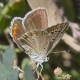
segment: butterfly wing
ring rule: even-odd
[[[22,24],[22,18],[18,17],[14,17],[16,18],[13,18],[12,23],[11,21],[10,32],[9,30],[11,37],[12,37],[14,41],[17,45],[19,48],[23,49],[22,46],[22,45],[18,40],[18,38],[22,36],[22,35],[26,33],[25,32],[24,28]],[[26,49],[27,51],[29,47],[26,45]]]
[[[13,39],[17,44],[18,45],[23,46],[23,47],[26,51],[28,47],[33,49],[34,50],[38,53],[44,53],[42,52],[46,53],[43,51],[46,51],[42,48],[46,48],[43,46],[47,43],[48,39],[46,34],[42,31],[40,30],[46,29],[44,28],[48,27],[48,22],[47,17],[46,10],[42,8],[41,8],[34,10],[28,13],[23,20],[21,18],[17,18],[13,19],[13,20],[11,24],[11,31],[10,31],[12,35]]]
[[[10,33],[14,40],[18,40],[16,39],[18,38],[23,34],[25,33],[22,23],[22,18],[18,17],[16,17],[12,20],[10,28]]]
[[[46,10],[42,8],[38,8],[38,9],[33,10],[26,15],[25,16],[23,22],[23,24],[25,28],[26,32],[31,32],[39,30],[37,31],[39,31],[48,27],[48,22]]]
[[[65,29],[68,25],[67,23],[64,23],[53,26],[48,28],[48,24],[47,19],[46,10],[44,9],[37,9],[33,11],[32,11],[26,15],[24,19],[23,20],[18,18],[14,19],[11,25],[11,34],[15,42],[25,49],[25,51],[30,50],[28,51],[32,50],[32,52],[35,51],[35,53],[44,55],[45,53],[46,57],[48,53],[49,54],[59,41],[61,38],[63,34]]]
[[[58,24],[54,26],[50,27],[45,30],[46,33],[47,31],[49,38],[49,43],[48,50],[47,54],[51,53],[51,52],[58,43],[62,37],[66,28],[68,27],[68,23],[60,23],[62,24]]]
[[[60,23],[62,24],[58,24],[54,26],[48,28],[42,31],[37,31],[26,33],[21,37],[20,36],[19,41],[21,41],[21,43],[23,43],[31,47],[37,54],[41,54],[47,56],[53,49],[58,43],[62,37],[66,28],[68,27],[68,23]],[[26,51],[26,48],[25,49]]]

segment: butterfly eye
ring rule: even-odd
[[[13,25],[12,34],[14,39],[16,39],[17,33],[19,30],[18,25],[16,24]]]

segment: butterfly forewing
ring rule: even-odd
[[[28,13],[24,18],[23,23],[25,27],[26,32],[28,32],[39,31],[48,27],[48,21],[46,11],[45,9],[35,9],[37,10],[33,10],[33,11]]]

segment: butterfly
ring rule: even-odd
[[[47,57],[55,47],[58,43],[62,37],[66,28],[68,27],[68,23],[67,22],[63,23],[65,22],[49,27],[48,26],[48,20],[46,9],[42,8],[39,8],[35,9],[27,13],[24,17],[25,18],[18,17],[14,17],[14,18],[11,23],[10,30],[10,34],[12,37],[14,42],[21,48],[25,50],[26,54],[27,54],[31,57],[32,61],[36,62],[39,65],[41,65],[43,62],[48,61],[48,57]]]

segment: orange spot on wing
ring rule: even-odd
[[[12,34],[14,39],[16,39],[17,35],[17,33],[19,30],[18,25],[16,24],[13,25]]]

